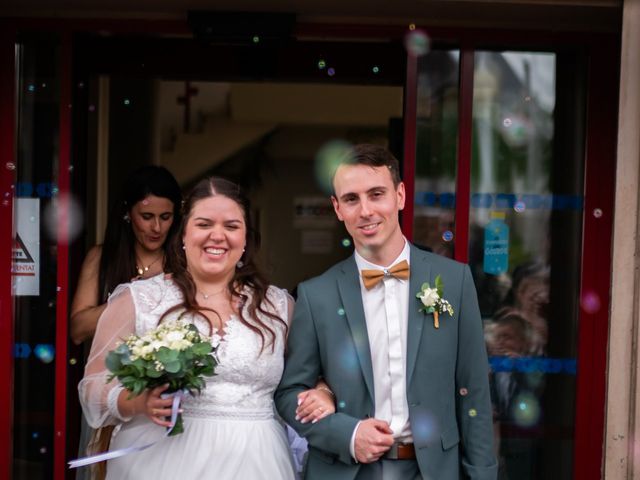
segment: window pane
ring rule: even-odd
[[[572,467],[579,279],[583,190],[584,61],[575,55],[548,53],[509,52],[477,52],[475,56],[469,261],[476,281],[492,370],[492,386],[501,479],[571,478]]]
[[[449,257],[453,257],[456,169],[456,151],[458,116],[459,51],[433,51],[420,58],[418,69],[418,97],[414,229],[414,241],[419,246]]]
[[[58,38],[39,34],[22,37],[19,42],[18,127],[17,181],[15,191],[14,227],[16,234],[12,268],[12,286],[15,303],[14,322],[15,340],[14,387],[13,479],[53,479],[53,441],[55,368],[57,242],[56,237],[56,179],[58,151],[59,101]]]

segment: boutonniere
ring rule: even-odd
[[[420,291],[415,296],[422,302],[423,307],[419,309],[419,312],[429,313],[433,314],[434,322],[434,328],[439,329],[439,314],[447,312],[451,316],[453,316],[454,311],[450,303],[442,297],[443,293],[443,284],[440,275],[436,275],[433,289],[428,282],[423,284]]]

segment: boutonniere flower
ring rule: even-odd
[[[423,307],[418,310],[428,314],[433,314],[434,322],[434,328],[439,329],[439,315],[446,312],[453,317],[454,311],[450,303],[442,297],[443,293],[443,284],[440,275],[437,275],[434,282],[434,287],[432,288],[428,282],[423,284],[420,291],[415,295],[422,303]]]

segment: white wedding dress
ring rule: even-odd
[[[153,423],[143,414],[131,419],[123,418],[117,410],[117,398],[122,388],[115,379],[107,385],[104,358],[120,339],[133,332],[140,334],[156,326],[163,313],[181,301],[181,293],[172,281],[159,276],[118,287],[110,299],[109,306],[100,318],[85,376],[79,387],[81,402],[90,425],[95,428],[111,424],[118,424],[111,441],[110,450],[159,442],[146,450],[108,461],[107,479],[157,480],[164,479],[199,479],[234,480],[255,479],[284,480],[296,478],[284,427],[274,416],[273,393],[280,380],[284,362],[284,327],[267,317],[263,318],[278,334],[273,351],[269,342],[261,352],[261,338],[234,316],[227,321],[222,339],[217,331],[212,337],[219,363],[214,377],[207,377],[207,387],[195,398],[188,397],[183,403],[184,433],[164,439],[165,429]],[[272,286],[266,294],[274,305],[270,310],[288,322],[290,298],[286,292]],[[197,317],[193,321],[203,333],[209,333],[208,323]],[[163,321],[178,317],[180,312],[175,312]]]

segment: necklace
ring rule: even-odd
[[[198,293],[202,296],[205,301],[209,299],[210,297],[218,295],[221,293],[225,292],[227,290],[225,287],[224,289],[208,294],[205,293],[199,290]]]
[[[146,274],[152,266],[158,262],[161,258],[164,258],[164,255],[162,254],[148,265],[147,266],[141,265],[143,266],[136,265],[136,270],[138,274],[138,275],[142,276]],[[142,264],[142,262],[139,263]]]

